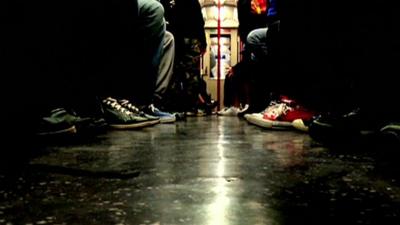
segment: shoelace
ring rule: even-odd
[[[288,111],[292,110],[292,107],[289,106],[285,103],[283,103],[271,102],[270,106],[266,108],[263,114],[266,117],[269,119],[275,120],[276,119],[283,115],[285,115]]]
[[[139,113],[140,111],[139,109],[127,100],[121,100],[121,106],[122,106],[126,108],[135,113]]]
[[[131,112],[121,105],[115,101],[109,100],[105,100],[105,103],[110,106],[114,109],[116,109],[116,110],[125,114],[128,115],[132,114],[132,112]]]

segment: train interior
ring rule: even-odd
[[[279,35],[274,37],[275,21],[267,27],[267,58],[242,75],[251,78],[249,89],[256,96],[246,103],[230,99],[240,90],[226,91],[238,65],[254,58],[243,53],[251,46],[241,37],[240,10],[240,0],[194,0],[199,6],[205,43],[204,50],[189,49],[196,54],[185,52],[188,45],[197,46],[195,39],[186,38],[184,30],[195,26],[195,16],[187,5],[181,13],[167,10],[189,0],[165,1],[166,31],[173,25],[176,51],[174,74],[183,73],[182,80],[171,87],[190,86],[192,80],[186,81],[192,72],[200,79],[205,95],[195,93],[196,107],[201,103],[208,106],[189,113],[172,107],[189,100],[191,90],[173,95],[167,102],[173,119],[149,115],[148,108],[135,107],[126,100],[96,97],[96,102],[103,104],[95,119],[71,115],[59,107],[43,118],[39,109],[50,101],[64,99],[67,105],[84,102],[82,112],[92,107],[87,94],[98,91],[104,96],[132,94],[142,101],[151,72],[141,68],[155,68],[148,56],[152,36],[145,37],[147,30],[141,27],[141,5],[156,0],[129,0],[15,1],[7,0],[0,4],[2,39],[1,47],[2,101],[1,116],[3,145],[0,155],[0,224],[11,225],[51,224],[116,225],[144,224],[159,225],[175,224],[214,225],[314,225],[347,224],[398,225],[400,220],[400,115],[398,83],[400,48],[400,19],[398,9],[391,1],[373,1],[330,2],[314,0],[278,0]],[[56,132],[37,132],[38,118],[49,129],[58,128]],[[227,115],[229,101],[240,108],[234,115]],[[259,107],[246,112],[244,103],[254,104],[258,99]],[[113,119],[116,113],[123,113],[123,123]],[[308,106],[314,110],[303,110]]]

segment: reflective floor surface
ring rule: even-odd
[[[211,116],[210,117],[192,118],[172,124],[162,124],[141,130],[123,131],[109,131],[85,142],[59,145],[54,144],[32,150],[41,152],[19,171],[0,174],[0,224],[81,224],[85,225],[160,224],[231,225],[264,224],[269,225],[302,224],[400,224],[400,182],[398,158],[378,156],[374,153],[351,149],[326,149],[313,142],[307,134],[294,131],[279,131],[267,130],[250,125],[242,119]]]

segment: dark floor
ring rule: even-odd
[[[106,224],[202,224],[229,225],[265,224],[269,225],[296,224],[400,224],[400,177],[396,159],[354,149],[328,149],[318,146],[305,134],[294,131],[271,131],[253,126],[238,118],[209,117],[193,118],[173,124],[163,124],[137,131],[110,131],[97,137],[89,143],[58,146],[54,145],[34,150],[40,152],[23,170],[10,174],[0,175],[0,224]]]

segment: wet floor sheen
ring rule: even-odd
[[[269,225],[300,224],[400,224],[400,194],[398,166],[390,160],[375,157],[373,153],[348,150],[335,151],[318,146],[305,134],[294,131],[271,131],[249,125],[239,118],[221,118],[211,117],[193,118],[173,124],[163,124],[137,131],[110,131],[87,142],[60,146],[53,145],[36,149],[41,154],[31,160],[28,166],[19,173],[0,175],[0,224],[144,224],[169,224],[230,225],[265,224]]]

